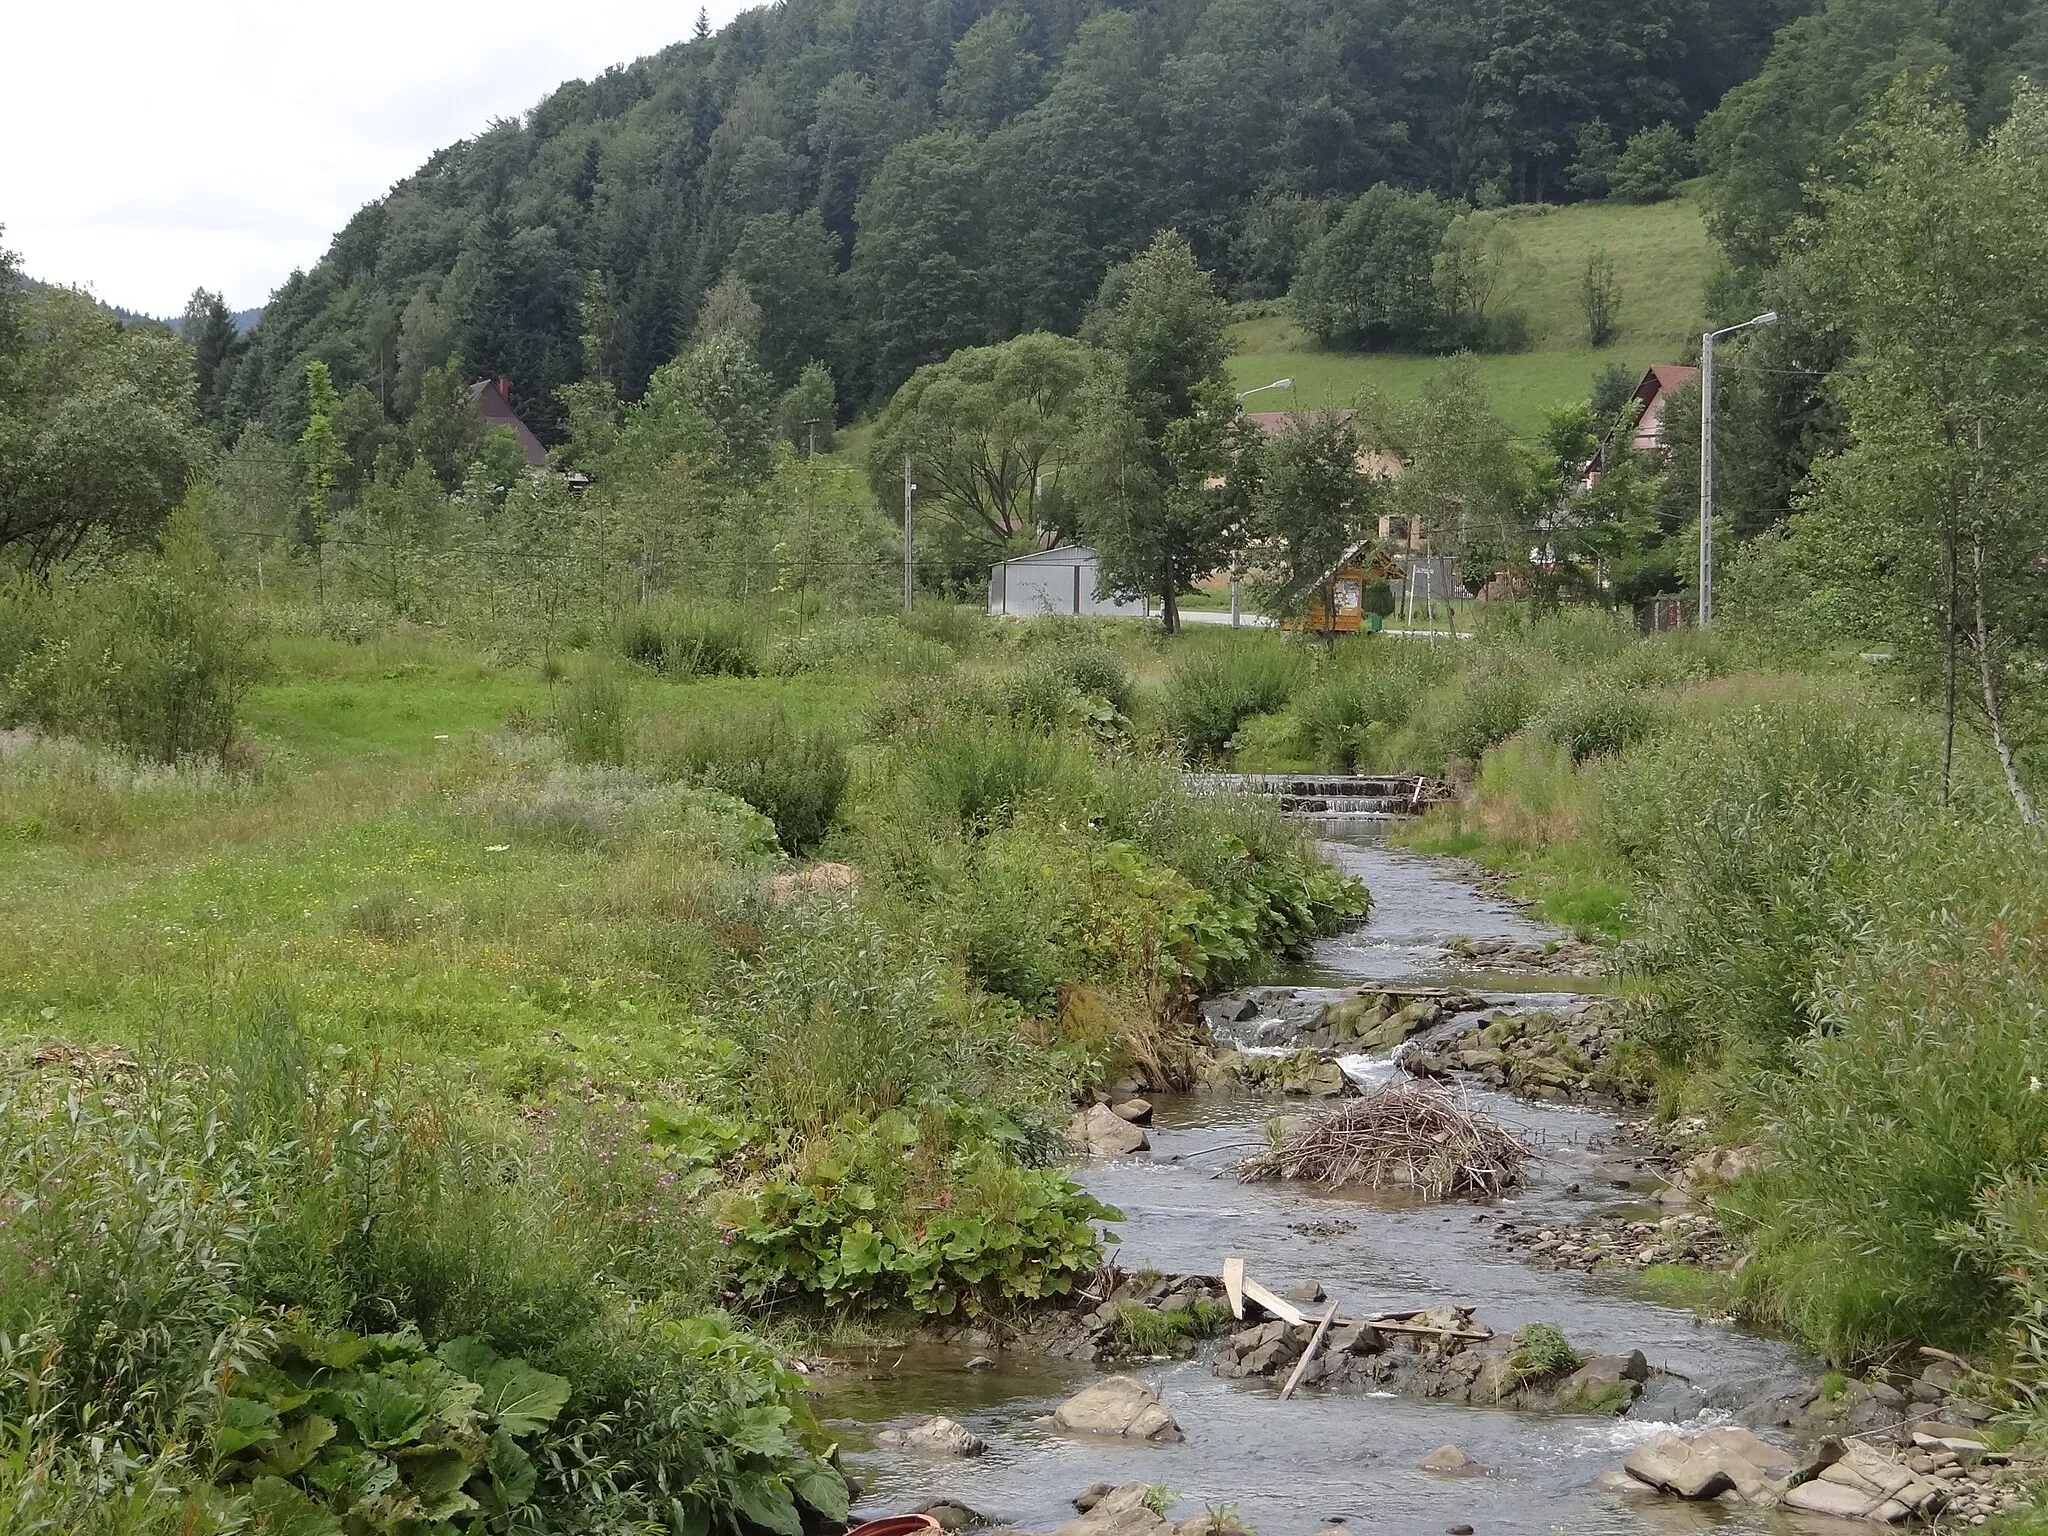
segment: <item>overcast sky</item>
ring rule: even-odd
[[[294,268],[311,267],[348,217],[443,146],[528,109],[558,84],[655,51],[690,34],[698,3],[648,0],[484,0],[355,0],[347,6],[312,6],[285,0],[32,0],[10,10],[6,79],[0,97],[0,244],[19,252],[30,276],[86,286],[103,301],[150,313],[177,314],[196,285],[221,290],[235,310],[260,305]],[[742,10],[741,0],[709,0],[714,28]]]

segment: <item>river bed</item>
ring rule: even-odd
[[[1187,1434],[1184,1444],[1156,1447],[1062,1435],[1037,1421],[1106,1368],[1006,1353],[993,1371],[967,1371],[968,1350],[929,1346],[877,1354],[821,1382],[820,1414],[845,1443],[849,1467],[864,1485],[861,1514],[891,1513],[941,1495],[968,1505],[1005,1527],[1044,1532],[1074,1517],[1070,1497],[1092,1483],[1143,1480],[1173,1490],[1175,1519],[1231,1504],[1261,1536],[1311,1536],[1340,1519],[1356,1530],[1433,1536],[1458,1523],[1501,1536],[1766,1524],[1757,1513],[1602,1496],[1587,1486],[1630,1446],[1682,1421],[1716,1422],[1771,1381],[1807,1379],[1815,1367],[1785,1343],[1719,1327],[1639,1297],[1626,1277],[1543,1271],[1518,1262],[1490,1238],[1498,1220],[1575,1222],[1640,1205],[1648,1190],[1603,1151],[1614,1118],[1596,1111],[1473,1092],[1475,1102],[1541,1145],[1542,1158],[1507,1199],[1434,1203],[1340,1195],[1296,1185],[1238,1183],[1227,1170],[1283,1103],[1270,1094],[1156,1095],[1151,1152],[1083,1167],[1077,1177],[1124,1214],[1118,1257],[1125,1269],[1214,1274],[1231,1252],[1275,1290],[1316,1279],[1350,1316],[1454,1300],[1498,1330],[1537,1320],[1555,1323],[1586,1353],[1642,1350],[1655,1368],[1684,1377],[1622,1419],[1522,1414],[1308,1390],[1282,1404],[1272,1384],[1213,1376],[1204,1347],[1193,1360],[1124,1366],[1159,1391]],[[1455,973],[1446,946],[1457,935],[1539,944],[1558,935],[1475,887],[1454,864],[1386,847],[1370,828],[1332,829],[1325,853],[1372,888],[1371,920],[1318,946],[1289,980],[1300,986],[1354,987],[1364,982],[1454,981],[1505,999],[1571,990],[1569,979]],[[872,1447],[874,1430],[939,1412],[964,1423],[990,1444],[981,1458],[939,1462]],[[1419,1470],[1421,1458],[1454,1442],[1492,1474],[1452,1479]],[[1395,1071],[1390,1059],[1347,1058],[1353,1076],[1374,1079]]]

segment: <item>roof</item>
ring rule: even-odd
[[[1288,429],[1292,424],[1306,416],[1327,414],[1339,423],[1349,422],[1356,414],[1352,408],[1340,408],[1327,413],[1319,412],[1287,411],[1247,412],[1243,418],[1252,423],[1265,437],[1273,437]]]
[[[530,466],[535,469],[546,468],[547,450],[513,409],[510,400],[510,379],[501,376],[495,379],[478,380],[468,388],[468,398],[478,405],[487,429],[506,428],[513,432]]]
[[[998,563],[1002,565],[1044,563],[1062,565],[1085,564],[1098,562],[1097,552],[1091,547],[1074,545],[1063,545],[1014,557]]]
[[[1652,364],[1646,371],[1633,394],[1645,403],[1694,379],[1699,373],[1698,367],[1685,365]]]

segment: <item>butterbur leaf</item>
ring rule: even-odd
[[[503,1358],[485,1342],[472,1338],[460,1338],[444,1342],[435,1352],[436,1358],[455,1373],[472,1381],[481,1383],[491,1368]]]
[[[384,1376],[362,1376],[353,1387],[339,1394],[345,1415],[365,1445],[381,1449],[397,1447],[415,1440],[432,1416],[432,1404]]]
[[[802,1521],[789,1488],[780,1480],[758,1475],[741,1474],[733,1484],[733,1504],[740,1514],[756,1525],[779,1536],[802,1536]]]
[[[524,1449],[518,1445],[504,1429],[500,1428],[491,1435],[486,1456],[486,1463],[496,1494],[507,1508],[518,1507],[531,1498],[537,1483],[536,1468]]]
[[[462,1489],[470,1473],[470,1464],[460,1453],[452,1450],[438,1450],[422,1455],[409,1455],[402,1461],[402,1473],[407,1486],[420,1503],[422,1517],[428,1520],[446,1520],[475,1509],[478,1503]]]
[[[846,1520],[850,1503],[849,1492],[845,1481],[835,1469],[820,1461],[807,1459],[798,1464],[790,1474],[791,1486],[796,1497],[825,1520],[836,1523]]]
[[[310,1363],[335,1370],[351,1370],[362,1363],[374,1350],[370,1340],[345,1332],[329,1334],[301,1327],[280,1336],[280,1354],[295,1354]]]
[[[281,1477],[294,1475],[306,1468],[316,1455],[337,1433],[337,1425],[329,1418],[316,1413],[306,1415],[289,1424],[277,1439],[266,1447],[261,1465],[267,1471]]]
[[[268,1404],[244,1397],[229,1397],[223,1402],[220,1422],[214,1432],[215,1449],[223,1456],[233,1456],[250,1447],[260,1445],[276,1437],[281,1427],[278,1412]]]
[[[784,1430],[791,1417],[789,1409],[779,1404],[762,1404],[742,1410],[727,1423],[727,1437],[735,1448],[769,1457],[778,1457],[787,1453],[789,1442]]]
[[[518,1360],[502,1360],[487,1371],[482,1381],[483,1392],[478,1406],[514,1437],[532,1433],[552,1422],[569,1399],[571,1384],[564,1378],[537,1370]]]
[[[342,1536],[344,1528],[337,1516],[279,1477],[265,1476],[254,1480],[248,1496],[248,1506],[253,1517],[252,1536]]]

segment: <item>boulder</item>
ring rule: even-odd
[[[886,1447],[926,1454],[967,1458],[981,1455],[987,1450],[986,1443],[963,1426],[943,1416],[935,1416],[907,1429],[886,1429],[877,1435],[877,1442]]]
[[[1132,1097],[1112,1104],[1111,1112],[1124,1121],[1136,1125],[1145,1125],[1150,1123],[1153,1113],[1153,1107],[1147,1099]]]
[[[1625,1356],[1593,1356],[1557,1387],[1553,1398],[1558,1411],[1617,1415],[1626,1410],[1636,1399],[1649,1375],[1649,1368],[1645,1357],[1639,1349]]]
[[[1442,1474],[1462,1476],[1483,1475],[1485,1469],[1455,1445],[1447,1444],[1433,1451],[1420,1462],[1421,1469]]]
[[[1336,1061],[1320,1062],[1312,1060],[1298,1063],[1290,1062],[1283,1080],[1283,1091],[1290,1095],[1318,1098],[1333,1098],[1342,1097],[1353,1091],[1349,1080]]]
[[[1830,1515],[1842,1518],[1862,1518],[1884,1501],[1860,1490],[1825,1479],[1817,1479],[1797,1486],[1785,1493],[1782,1503],[1784,1508],[1806,1513]]]
[[[1624,1469],[1610,1468],[1599,1475],[1592,1484],[1595,1491],[1626,1496],[1648,1495],[1659,1491],[1651,1485],[1633,1476]]]
[[[1118,1374],[1096,1383],[1062,1403],[1053,1416],[1056,1425],[1071,1432],[1159,1443],[1178,1442],[1184,1438],[1181,1427],[1165,1409],[1157,1395],[1136,1379]]]
[[[1143,1130],[1121,1118],[1106,1106],[1098,1104],[1076,1114],[1070,1123],[1068,1137],[1089,1156],[1100,1157],[1124,1156],[1149,1148],[1149,1138]]]
[[[1712,1429],[1694,1437],[1691,1444],[1696,1448],[1737,1456],[1762,1472],[1769,1474],[1790,1472],[1797,1464],[1796,1459],[1788,1453],[1768,1443],[1750,1431],[1739,1427],[1729,1426]]]
[[[1749,1489],[1762,1490],[1762,1475],[1736,1455],[1710,1448],[1699,1448],[1677,1435],[1666,1433],[1632,1450],[1623,1464],[1626,1471],[1640,1481],[1688,1500],[1710,1499],[1733,1488],[1747,1498],[1755,1497]]]
[[[1148,1484],[1136,1482],[1117,1486],[1094,1496],[1090,1506],[1080,1517],[1057,1528],[1053,1536],[1161,1536],[1168,1528],[1166,1521],[1145,1504],[1151,1490]]]

